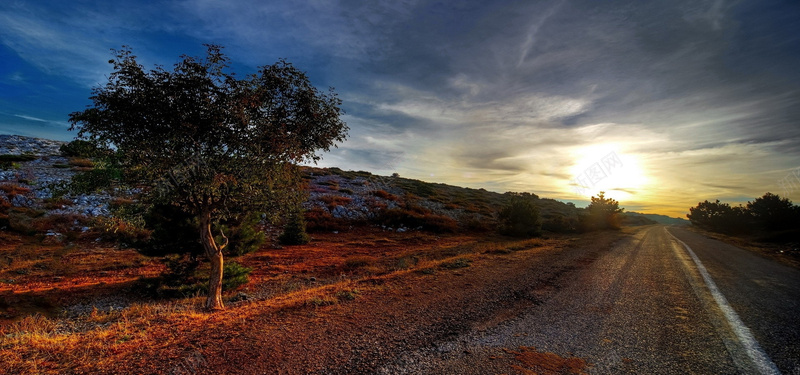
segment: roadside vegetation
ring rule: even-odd
[[[719,200],[699,202],[697,206],[690,208],[690,212],[687,216],[694,227],[704,231],[710,236],[760,253],[779,260],[794,267],[800,268],[800,206],[793,204],[790,200],[768,192],[764,195],[742,205],[732,206]]]

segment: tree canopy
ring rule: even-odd
[[[619,215],[625,210],[619,208],[619,202],[612,198],[605,198],[605,192],[601,191],[597,197],[591,196],[591,202],[586,209],[585,214],[582,218],[584,227],[584,230],[606,229],[608,228],[615,229],[619,229],[621,225]]]
[[[345,139],[348,128],[340,118],[343,113],[340,100],[332,90],[321,92],[311,84],[306,74],[284,60],[259,68],[257,73],[240,78],[228,71],[230,62],[220,46],[208,45],[205,58],[183,56],[171,71],[159,66],[146,71],[128,46],[116,51],[114,59],[110,60],[113,70],[106,85],[93,89],[92,104],[84,110],[70,114],[71,130],[79,129],[78,137],[103,147],[115,149],[126,182],[145,188],[143,199],[163,204],[171,204],[196,217],[199,224],[198,235],[213,266],[207,308],[221,309],[222,250],[227,243],[217,244],[212,233],[212,224],[219,220],[254,212],[281,215],[298,197],[296,163],[319,160],[318,151],[326,151]]]

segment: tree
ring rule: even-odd
[[[309,243],[310,238],[306,230],[306,225],[302,209],[296,208],[289,213],[288,220],[282,233],[279,237],[280,242],[285,245],[299,245]]]
[[[757,198],[752,202],[748,202],[746,207],[756,225],[765,230],[781,230],[790,229],[796,227],[800,217],[798,207],[794,206],[788,198],[782,198],[778,195],[767,192],[764,196]]]
[[[535,200],[539,198],[535,194],[525,193],[518,193],[508,192],[504,194],[508,197],[508,204],[499,212],[499,218],[501,223],[500,232],[503,234],[516,237],[533,237],[541,234],[541,224],[539,216],[539,210]]]
[[[690,213],[686,215],[690,220],[692,224],[710,230],[725,233],[743,233],[748,231],[751,221],[747,208],[740,206],[732,207],[726,203],[722,203],[718,200],[711,202],[707,200],[703,202],[699,202],[697,206],[690,208]]]
[[[597,197],[591,196],[591,203],[587,206],[585,215],[582,217],[584,224],[586,230],[605,229],[609,228],[616,229],[620,229],[620,215],[624,209],[619,209],[619,202],[611,198],[606,198],[602,190]]]
[[[305,74],[284,60],[259,68],[258,72],[240,79],[228,72],[229,60],[217,45],[208,45],[205,58],[184,57],[170,71],[158,66],[146,72],[128,47],[115,51],[115,58],[108,62],[114,67],[106,85],[93,89],[92,103],[87,109],[70,114],[71,129],[79,129],[78,137],[117,151],[126,182],[144,188],[143,200],[172,205],[196,218],[198,238],[211,265],[207,309],[223,309],[222,296],[223,250],[228,243],[225,233],[218,228],[219,220],[259,211],[277,217],[299,199],[297,163],[318,160],[317,151],[326,150],[345,139],[348,128],[341,118],[341,102],[331,88],[326,94],[313,87]],[[215,228],[222,243],[215,239]]]

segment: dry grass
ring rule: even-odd
[[[111,371],[135,356],[176,358],[187,344],[186,337],[205,337],[199,333],[212,327],[257,319],[270,319],[278,315],[323,312],[341,305],[362,303],[391,283],[399,283],[407,277],[426,278],[433,274],[473,272],[473,267],[513,253],[556,247],[566,242],[562,239],[510,240],[506,238],[463,235],[438,236],[424,233],[403,233],[369,231],[344,235],[320,234],[312,244],[276,250],[266,248],[236,259],[243,265],[254,268],[250,283],[242,289],[253,297],[245,301],[228,304],[228,310],[210,315],[201,310],[202,297],[164,302],[139,302],[122,309],[104,310],[95,309],[77,317],[47,317],[37,314],[29,315],[11,324],[0,325],[0,361],[7,373],[49,373]],[[128,250],[49,247],[33,244],[19,244],[1,249],[14,254],[13,269],[32,269],[31,275],[17,275],[17,282],[8,286],[19,292],[49,295],[54,270],[39,269],[33,266],[42,262],[41,256],[48,253],[53,260],[56,253],[74,263],[75,270],[56,283],[67,293],[76,287],[93,290],[92,284],[101,280],[109,285],[108,293],[119,292],[113,285],[134,279],[137,273],[157,274],[162,266],[153,260],[147,260]],[[101,269],[110,269],[107,275],[100,275]],[[12,276],[4,270],[0,279]],[[200,342],[205,347],[214,343]]]

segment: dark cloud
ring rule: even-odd
[[[343,99],[352,134],[347,142],[324,159],[346,169],[398,170],[401,174],[445,176],[448,182],[504,190],[525,190],[574,200],[569,184],[577,164],[594,147],[604,146],[642,161],[641,171],[650,177],[649,191],[615,184],[636,199],[666,199],[668,210],[678,210],[680,196],[672,192],[696,184],[703,194],[733,196],[752,193],[800,161],[800,3],[793,1],[755,0],[682,0],[661,2],[572,0],[532,1],[525,0],[444,2],[431,0],[291,2],[179,0],[142,3],[133,1],[103,2],[7,2],[0,4],[0,57],[10,69],[0,75],[0,113],[57,121],[87,103],[88,87],[106,78],[108,49],[131,44],[145,64],[172,64],[181,53],[200,54],[203,42],[223,43],[242,74],[284,56],[309,73],[315,85],[335,87]],[[4,129],[13,129],[24,118],[4,119]]]

